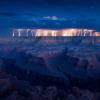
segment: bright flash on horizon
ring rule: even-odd
[[[100,32],[94,31],[96,30],[88,29],[84,29],[72,28],[69,28],[65,29],[60,29],[56,30],[46,29],[14,29],[13,31],[13,35],[12,33],[13,37],[16,36],[20,37],[23,36],[27,36],[25,37],[32,36],[38,36],[36,37],[41,36],[55,36],[53,37],[60,36],[100,36]]]

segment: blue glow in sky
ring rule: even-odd
[[[98,0],[0,0],[0,35],[5,35],[9,34],[9,30],[13,28],[62,28],[69,27],[92,28],[99,30],[100,30],[99,25],[100,27],[100,10],[100,1]]]

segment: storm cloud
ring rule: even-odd
[[[100,7],[100,1],[98,0],[8,0],[1,0],[0,3],[0,31],[2,31],[1,33],[3,33],[5,35],[10,33],[7,31],[4,33],[3,31],[8,30],[14,28],[56,28],[54,29],[59,28],[75,27],[78,28],[93,28],[97,30],[100,30],[99,25],[100,27],[100,11],[99,13]]]

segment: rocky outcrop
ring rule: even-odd
[[[24,52],[21,53],[20,51],[20,53],[18,52],[14,54],[14,53],[13,51],[13,55],[17,55],[12,57],[6,58],[2,58],[3,62],[2,66],[2,70],[12,75],[17,77],[19,79],[26,80],[30,82],[31,84],[38,85],[36,84],[41,85],[41,84],[44,85],[48,85],[46,86],[53,84],[51,85],[56,85],[62,87],[62,85],[65,85],[65,87],[68,86],[69,82],[69,79],[68,81],[67,77],[64,76],[63,73],[62,73],[57,70],[51,70],[50,67],[47,66],[43,58],[42,57],[38,57],[27,54]]]

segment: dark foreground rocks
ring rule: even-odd
[[[53,86],[49,86],[33,85],[29,85],[31,84],[27,81],[21,80],[19,80],[15,77],[8,74],[4,72],[0,72],[0,100],[100,100],[100,93],[98,92],[93,92],[89,90],[85,89],[81,89],[77,87],[72,87],[66,90],[58,88],[59,87]]]
[[[99,70],[97,71],[95,69],[95,72],[98,72],[98,73],[94,73],[94,70],[94,69],[89,68],[89,64],[88,60],[81,60],[80,62],[80,59],[76,57],[72,57],[68,55],[67,54],[67,49],[65,50],[59,54],[55,54],[49,57],[45,56],[47,58],[38,57],[28,54],[22,50],[23,51],[17,50],[18,51],[15,50],[11,52],[5,57],[0,57],[0,100],[100,100],[100,84],[99,86],[100,81],[99,76]]]

